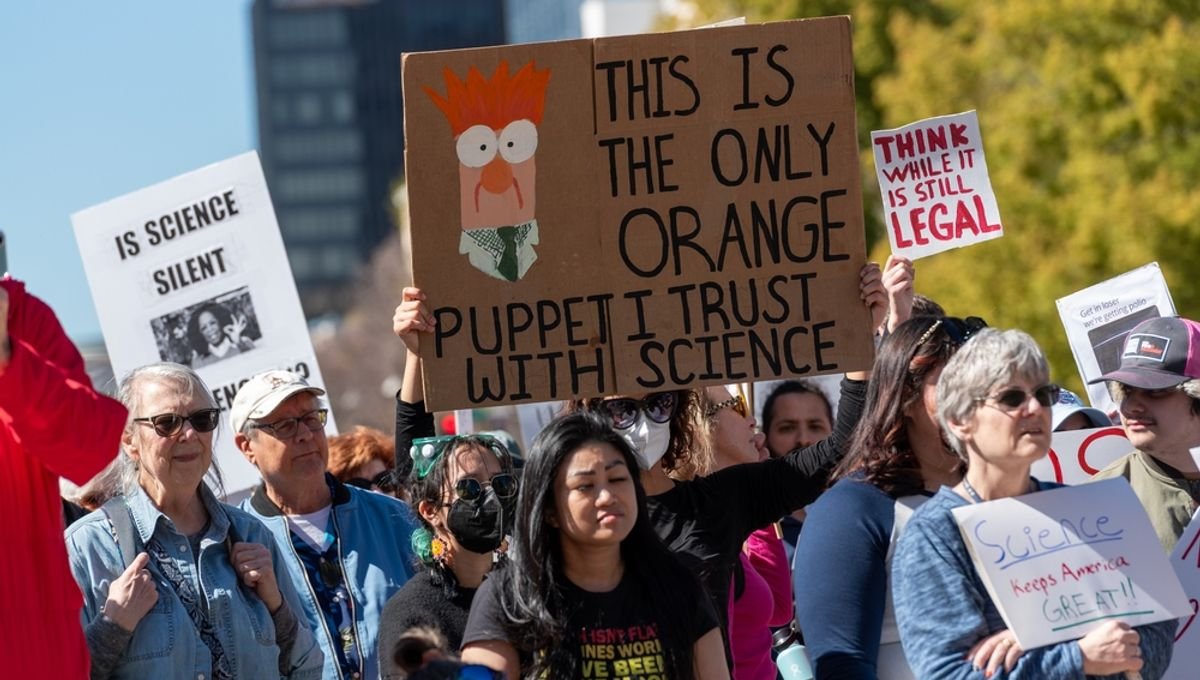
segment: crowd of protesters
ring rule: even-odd
[[[192,367],[171,363],[147,364],[122,377],[114,400],[95,392],[51,311],[11,278],[0,284],[0,501],[22,551],[3,561],[3,658],[23,658],[13,677],[111,678],[637,678],[773,680],[779,639],[803,639],[816,678],[1053,678],[1162,676],[1171,660],[1175,621],[1133,627],[1113,619],[1059,644],[1023,650],[975,568],[951,510],[1060,486],[1029,474],[1059,429],[1121,424],[1134,450],[1097,475],[1127,479],[1142,502],[1165,552],[1173,549],[1200,501],[1200,470],[1189,452],[1200,444],[1200,324],[1180,317],[1148,320],[1131,331],[1119,369],[1103,376],[1119,409],[1112,415],[1086,406],[1051,381],[1052,370],[1034,339],[1021,331],[992,329],[978,316],[953,317],[914,292],[914,265],[898,257],[860,272],[860,296],[875,325],[876,357],[871,371],[845,374],[836,400],[805,380],[786,380],[764,400],[761,427],[739,385],[620,394],[569,401],[519,458],[507,439],[490,434],[438,436],[424,402],[419,343],[435,326],[422,291],[406,287],[392,325],[408,352],[393,436],[363,428],[327,439],[324,389],[287,370],[267,370],[247,380],[225,414]],[[228,416],[235,444],[263,480],[238,507],[225,504],[213,450],[218,424]],[[58,476],[81,485],[78,497],[59,499]]]

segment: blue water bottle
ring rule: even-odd
[[[800,642],[798,633],[794,627],[778,629],[773,636],[773,646],[777,653],[776,661],[777,667],[783,680],[814,680],[814,675],[805,648]]]

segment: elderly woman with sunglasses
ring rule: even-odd
[[[924,679],[959,679],[992,677],[1003,671],[1005,678],[1056,679],[1114,676],[1139,669],[1147,680],[1161,677],[1170,662],[1175,620],[1132,628],[1115,620],[1103,623],[1078,640],[1023,651],[1004,623],[975,568],[951,511],[955,508],[1057,487],[1030,477],[1031,464],[1047,454],[1051,439],[1051,408],[1058,396],[1058,386],[1048,383],[1049,371],[1045,357],[1032,338],[1021,331],[984,329],[967,342],[947,363],[936,386],[937,418],[953,449],[968,465],[960,483],[943,487],[913,514],[900,539],[893,567],[893,591],[901,644],[916,677]]]
[[[84,595],[84,620],[92,664],[91,678],[171,678],[320,677],[322,656],[306,626],[298,624],[299,602],[268,530],[243,511],[218,502],[204,480],[211,472],[219,487],[219,474],[213,463],[213,439],[220,417],[209,390],[190,368],[165,362],[136,369],[121,382],[118,397],[132,415],[123,433],[121,459],[125,493],[71,526],[66,537],[72,571]]]

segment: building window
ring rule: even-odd
[[[308,279],[312,278],[318,274],[316,267],[316,259],[314,256],[314,249],[296,246],[288,248],[288,256],[294,279]]]
[[[355,162],[362,158],[363,152],[362,138],[357,130],[319,130],[321,131],[277,133],[274,148],[276,158],[281,162],[287,164],[337,161],[346,162]]]
[[[345,90],[341,90],[333,93],[330,97],[329,104],[329,109],[332,120],[337,123],[348,123],[353,121],[355,112],[354,99],[351,93]]]
[[[306,92],[297,95],[295,99],[295,117],[298,124],[305,125],[312,125],[320,121],[321,115],[321,101],[317,94]]]
[[[289,241],[319,241],[332,238],[347,239],[354,238],[359,232],[359,214],[357,209],[352,207],[315,207],[307,209],[293,209],[280,212],[280,224]]]
[[[275,192],[281,201],[286,202],[349,200],[359,199],[365,187],[361,169],[353,167],[333,168],[302,170],[290,170],[280,173]]]
[[[307,10],[303,11],[272,13],[268,27],[268,38],[272,48],[306,48],[344,45],[347,41],[348,33],[344,13],[339,10]]]
[[[346,278],[354,273],[359,263],[358,255],[352,248],[344,247],[328,247],[322,248],[322,271],[325,276],[332,278]]]
[[[271,82],[278,87],[311,86],[329,86],[344,85],[351,82],[355,71],[355,61],[352,54],[337,52],[314,54],[277,56],[271,64]]]

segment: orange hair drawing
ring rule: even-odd
[[[545,96],[550,74],[549,68],[537,71],[532,60],[510,77],[508,63],[502,60],[489,80],[475,66],[469,67],[465,83],[448,67],[443,73],[447,91],[445,99],[430,87],[423,88],[450,123],[453,135],[457,136],[470,127],[482,124],[499,131],[515,120],[526,119],[539,126],[543,117]]]

